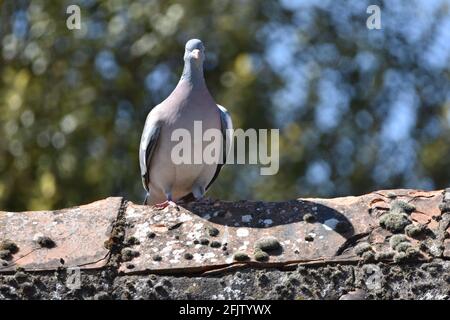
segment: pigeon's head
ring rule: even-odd
[[[186,43],[185,50],[184,58],[185,62],[194,62],[195,66],[199,66],[203,65],[203,63],[205,56],[204,49],[205,51],[204,46],[201,40],[197,39],[191,39]]]

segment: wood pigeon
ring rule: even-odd
[[[140,144],[139,157],[142,181],[147,193],[144,204],[155,205],[160,209],[169,205],[176,206],[175,201],[190,198],[200,199],[216,179],[231,149],[232,119],[225,108],[215,103],[206,85],[203,72],[203,64],[205,57],[204,43],[196,38],[186,42],[184,57],[184,67],[182,75],[175,89],[165,100],[151,110],[147,117],[142,135]],[[172,141],[172,133],[177,129],[185,129],[191,134],[192,146],[200,146],[202,151],[207,144],[213,143],[217,144],[223,158],[216,163],[208,164],[203,161],[177,164],[172,161],[171,154],[174,147],[179,141]],[[194,138],[194,122],[201,121],[203,132],[213,128],[221,131],[221,140],[208,142]],[[229,140],[226,144],[227,135]]]

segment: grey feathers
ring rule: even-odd
[[[203,63],[205,56],[203,43],[197,39],[192,39],[186,43],[184,58],[184,66],[183,73],[176,87],[170,95],[150,112],[146,120],[140,144],[139,157],[142,179],[145,188],[148,192],[146,203],[151,205],[169,201],[175,201],[191,194],[197,199],[201,197],[216,179],[231,148],[230,139],[225,138],[232,133],[226,129],[232,129],[232,122],[230,116],[225,108],[215,103],[206,86],[203,73]],[[172,140],[172,134],[180,128],[193,134],[195,123],[201,121],[203,130],[216,129],[221,130],[223,140],[210,142],[222,149],[222,158],[220,163],[175,163],[172,158],[172,151],[178,142]],[[205,146],[204,141],[192,141],[196,145]]]

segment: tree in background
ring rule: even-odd
[[[274,176],[260,176],[258,166],[236,165],[226,166],[208,195],[224,199],[245,199],[277,200],[310,196],[334,196],[360,194],[380,188],[441,188],[450,185],[450,6],[448,1],[387,1],[381,3],[382,30],[368,30],[366,25],[368,1],[347,2],[327,1],[186,1],[41,1],[0,1],[0,208],[10,210],[59,208],[88,202],[111,195],[120,195],[136,202],[142,201],[143,196],[138,163],[138,145],[146,114],[172,91],[180,76],[185,41],[194,37],[202,39],[207,47],[206,78],[212,95],[231,112],[236,128],[280,128],[280,172]],[[81,30],[68,30],[66,8],[75,3],[81,8]]]

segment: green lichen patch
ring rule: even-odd
[[[272,236],[268,236],[259,239],[256,241],[254,246],[256,251],[256,249],[258,249],[266,252],[270,252],[281,249],[281,245],[277,238],[276,238]]]
[[[393,199],[397,198],[397,194],[393,193],[394,192],[389,192],[387,195],[388,198]]]
[[[394,261],[397,263],[401,263],[406,261],[407,259],[406,253],[404,252],[399,252],[394,255]]]
[[[118,221],[114,225],[113,229],[109,238],[104,243],[104,247],[109,250],[116,252],[121,245],[123,241],[125,232],[124,231],[124,227],[122,222]]]
[[[355,252],[358,256],[362,256],[365,252],[372,251],[373,251],[371,246],[370,244],[366,242],[362,242],[357,245],[354,250],[355,250]]]
[[[42,236],[38,237],[38,238],[36,242],[40,247],[50,249],[55,247],[56,245],[56,244],[50,237],[46,236]]]
[[[11,253],[9,250],[0,250],[0,259],[5,260],[10,260],[12,258]]]
[[[314,215],[310,213],[308,213],[303,216],[303,220],[308,223],[312,223],[316,221],[316,219]]]
[[[408,218],[408,216],[404,213],[392,212],[388,212],[390,213],[386,213],[381,217],[379,222],[380,226],[389,231],[393,233],[399,233],[403,232],[403,231],[407,225],[411,224],[411,222]]]
[[[18,283],[22,283],[27,281],[28,280],[28,276],[25,272],[21,271],[19,271],[14,274],[14,278]]]
[[[410,259],[417,257],[419,254],[420,256],[420,251],[416,248],[411,247],[409,248],[405,251],[408,258],[412,258]]]
[[[401,263],[410,261],[417,257],[421,253],[415,248],[410,247],[405,251],[397,252],[394,257],[394,261],[397,263]]]
[[[191,253],[187,252],[184,254],[184,258],[187,260],[192,260],[193,259],[193,255]]]
[[[393,212],[398,212],[407,213],[409,214],[415,211],[416,209],[417,208],[413,205],[404,201],[398,200],[392,201],[390,211]]]
[[[212,248],[218,248],[222,246],[220,245],[222,245],[220,241],[217,241],[215,240],[211,242],[210,245]]]
[[[389,241],[390,247],[395,250],[396,250],[397,246],[401,243],[407,242],[408,244],[409,240],[408,240],[405,235],[396,234],[391,237]]]
[[[411,225],[406,226],[405,228],[405,232],[409,237],[416,238],[423,234],[423,231],[424,233],[426,227],[423,225],[409,224]]]
[[[440,204],[439,207],[440,211],[443,213],[450,213],[450,201],[446,201],[446,202]]]
[[[136,257],[139,256],[139,252],[131,249],[129,248],[124,248],[123,250],[122,248],[121,255],[122,261],[126,261],[124,262],[130,261]]]
[[[114,241],[110,238],[109,239],[105,241],[103,245],[104,245],[104,248],[108,249],[106,250],[111,250],[114,246],[115,245]]]
[[[135,237],[133,236],[129,238],[126,241],[126,245],[130,246],[139,245],[140,243],[140,241]]]
[[[158,254],[154,255],[153,255],[152,259],[155,261],[162,261],[162,256],[161,256]]]
[[[234,260],[239,261],[248,261],[250,258],[248,254],[244,252],[240,251],[238,251],[234,253],[233,258]]]
[[[0,250],[6,250],[13,254],[17,253],[19,250],[19,248],[13,241],[9,240],[4,240],[0,242]]]
[[[378,261],[390,260],[391,259],[394,257],[395,253],[394,251],[385,251],[381,252],[377,252],[375,255],[375,260]]]
[[[397,235],[392,236],[390,240],[390,246],[396,251],[394,256],[394,260],[396,263],[400,263],[412,260],[417,257],[420,253],[419,249],[414,248],[408,239],[403,235]]]
[[[401,252],[405,252],[412,246],[411,243],[407,242],[402,242],[398,244],[395,248],[396,251]]]
[[[214,237],[219,235],[219,233],[220,233],[218,229],[212,226],[207,226],[206,228],[209,236],[210,236]]]
[[[375,253],[372,251],[366,251],[362,254],[362,258],[363,262],[367,263],[375,261]]]
[[[260,262],[269,260],[269,254],[261,250],[257,249],[254,252],[254,258],[256,261],[260,261]]]

